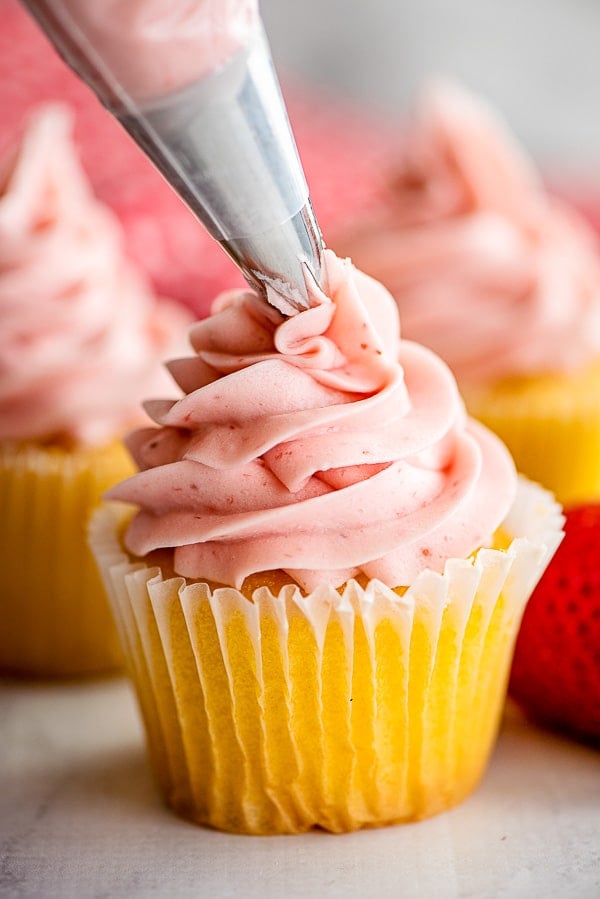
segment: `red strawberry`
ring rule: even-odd
[[[585,739],[600,740],[600,504],[573,509],[566,513],[565,538],[528,604],[517,643],[510,684],[511,694],[529,715],[539,722],[565,730]]]

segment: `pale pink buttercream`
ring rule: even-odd
[[[216,301],[212,316],[192,327],[191,340],[196,355],[168,366],[187,396],[176,402],[156,401],[145,406],[160,427],[134,432],[128,444],[142,472],[110,491],[108,497],[140,505],[125,539],[131,552],[142,555],[157,548],[174,547],[175,570],[186,577],[201,577],[239,587],[249,573],[282,568],[309,591],[324,580],[337,586],[360,572],[393,586],[408,584],[423,567],[440,571],[450,556],[464,557],[489,540],[511,505],[516,484],[513,463],[503,445],[488,431],[467,419],[453,378],[445,363],[423,347],[399,339],[398,313],[387,290],[329,252],[326,257],[329,297],[310,284],[314,307],[285,321],[254,294],[235,290]]]
[[[76,24],[78,32],[93,49],[98,58],[133,98],[139,101],[156,99],[174,90],[183,88],[223,65],[246,44],[258,24],[258,0],[142,0],[48,0],[60,18]]]
[[[438,83],[426,91],[384,200],[371,214],[331,242],[390,289],[400,306],[404,335],[431,347],[449,363],[462,386],[503,377],[575,369],[600,353],[600,268],[595,239],[590,228],[571,209],[548,196],[526,155],[516,147],[500,121],[480,103],[458,88]]]
[[[179,394],[160,363],[165,356],[184,351],[189,315],[172,302],[157,301],[144,279],[123,256],[121,228],[110,210],[96,201],[80,168],[70,136],[70,118],[67,108],[53,105],[41,108],[32,118],[21,141],[0,165],[0,440],[51,440],[68,438],[85,443],[100,443],[141,421],[139,401],[160,391]]]

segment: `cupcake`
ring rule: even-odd
[[[425,92],[383,200],[332,240],[333,247],[351,255],[357,265],[386,284],[400,305],[404,335],[425,344],[441,355],[453,370],[470,413],[495,431],[508,444],[519,470],[553,490],[561,502],[570,506],[600,501],[600,264],[594,233],[570,206],[549,196],[529,159],[513,142],[502,123],[478,101],[455,86],[438,83]]]
[[[85,536],[87,516],[105,490],[131,473],[133,465],[119,438],[124,430],[144,422],[140,399],[167,388],[167,377],[159,360],[183,350],[189,317],[172,302],[158,302],[146,283],[123,255],[120,228],[112,214],[95,200],[80,169],[70,137],[70,119],[66,107],[48,106],[39,109],[29,122],[22,137],[0,164],[0,488],[0,557],[1,585],[0,667],[2,671],[41,676],[85,674],[114,669],[122,660],[113,620]]]
[[[510,455],[494,434],[467,418],[451,372],[431,351],[400,338],[397,308],[384,287],[326,252],[327,294],[308,282],[311,308],[285,320],[257,295],[235,290],[216,299],[211,316],[190,329],[194,355],[167,366],[185,395],[177,402],[157,400],[145,405],[157,426],[136,430],[127,441],[140,472],[111,490],[91,520],[90,539],[111,601],[145,725],[150,758],[164,799],[178,813],[202,825],[249,834],[294,833],[317,827],[336,832],[419,819],[448,808],[466,797],[481,778],[496,734],[516,632],[527,598],[561,538],[561,510],[547,492],[517,477]]]

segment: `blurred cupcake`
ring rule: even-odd
[[[572,209],[548,195],[527,157],[512,143],[501,122],[475,99],[452,85],[436,84],[424,94],[412,131],[408,135],[384,200],[331,242],[337,250],[351,255],[356,264],[383,282],[394,295],[401,308],[403,335],[433,348],[453,369],[470,413],[493,429],[508,444],[519,470],[553,490],[561,502],[571,505],[600,499],[600,265],[594,234]]]
[[[105,489],[129,474],[133,466],[119,439],[123,430],[144,420],[138,406],[143,397],[169,387],[160,359],[185,347],[184,332],[189,319],[174,303],[156,300],[143,279],[125,259],[121,244],[121,231],[112,214],[95,200],[80,169],[70,138],[70,119],[66,107],[45,106],[33,115],[22,138],[0,164],[0,495],[0,563],[1,579],[0,670],[33,675],[74,675],[113,669],[123,661],[111,616],[85,536],[87,516]]]
[[[451,372],[426,348],[399,339],[397,308],[383,287],[327,252],[328,297],[310,284],[312,307],[285,321],[254,294],[235,290],[215,301],[212,317],[193,326],[190,336],[195,355],[168,365],[185,396],[177,402],[157,401],[145,406],[158,425],[135,432],[127,441],[141,471],[108,493],[111,501],[93,515],[90,536],[114,611],[144,719],[152,764],[167,804],[194,821],[229,831],[260,834],[304,831],[316,826],[336,832],[423,818],[463,800],[482,776],[496,733],[515,636],[526,600],[560,540],[562,517],[550,494],[517,478],[511,458],[496,436],[467,418]]]

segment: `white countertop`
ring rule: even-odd
[[[600,752],[542,732],[527,725],[515,709],[510,709],[489,771],[478,792],[458,809],[422,823],[340,836],[317,833],[291,837],[243,837],[208,831],[182,821],[161,805],[146,766],[142,734],[132,693],[126,681],[114,680],[97,683],[52,685],[0,683],[0,896],[4,899],[113,899],[143,897],[235,897],[240,899],[398,897],[405,899],[528,899],[566,897],[597,899],[600,895]]]

